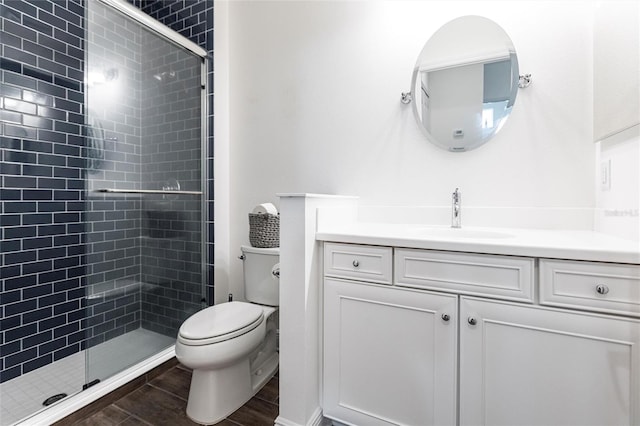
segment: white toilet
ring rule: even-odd
[[[180,328],[175,348],[176,356],[179,362],[193,370],[191,385],[186,412],[189,418],[200,424],[214,424],[222,420],[249,400],[276,372],[278,365],[277,338],[277,307],[279,303],[279,248],[258,248],[242,246],[245,296],[250,303],[233,301],[212,306],[198,312],[187,319]]]

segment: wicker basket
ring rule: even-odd
[[[272,248],[279,247],[280,217],[277,215],[266,213],[255,214],[253,213],[249,213],[249,223],[250,227],[249,238],[251,246],[259,248]]]

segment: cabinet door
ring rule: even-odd
[[[457,296],[416,291],[324,278],[324,356],[323,415],[335,420],[360,426],[375,425],[455,425],[456,418]]]
[[[461,297],[460,320],[460,425],[582,425],[639,425],[640,324],[637,320],[608,316]]]

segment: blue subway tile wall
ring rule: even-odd
[[[207,227],[207,252],[206,256],[207,262],[206,266],[207,280],[206,296],[208,304],[213,304],[214,298],[213,270],[214,264],[213,256],[214,250],[214,215],[214,204],[213,181],[214,177],[213,124],[214,117],[213,100],[214,93],[213,78],[214,69],[213,48],[213,32],[214,2],[210,0],[126,0],[155,19],[171,28],[206,50],[209,55],[207,77],[208,84],[207,103],[208,110],[207,114],[208,136],[206,147],[207,168],[206,172],[207,184],[207,205],[208,215],[205,219]]]
[[[189,205],[178,221],[171,215],[154,217],[148,201],[136,196],[103,194],[94,191],[102,188],[141,189],[158,180],[151,170],[142,170],[146,160],[155,160],[156,153],[145,151],[142,132],[147,130],[141,104],[132,98],[143,97],[148,76],[140,49],[145,50],[143,35],[117,17],[93,16],[85,23],[85,8],[97,3],[80,0],[0,0],[1,49],[0,62],[0,118],[2,122],[0,138],[0,240],[2,249],[0,271],[0,383],[141,326],[171,335],[170,327],[158,327],[171,321],[173,327],[199,304],[195,283],[200,281],[196,248],[202,235],[195,230],[201,214],[191,200],[168,200],[170,205]],[[173,22],[212,54],[212,3],[203,1],[179,1],[172,7],[181,17]],[[194,172],[194,141],[186,140],[172,153],[179,160],[167,165],[188,188],[198,172]],[[188,111],[179,111],[173,119],[182,136],[192,130]],[[209,214],[208,271],[211,277],[213,242],[212,238],[213,216]],[[208,162],[208,186],[212,187],[212,127],[210,127]],[[103,97],[100,92],[118,82],[123,90]],[[85,46],[88,57],[100,66],[85,73]],[[157,259],[171,258],[172,270],[158,268]],[[97,129],[103,133],[103,147],[91,143]],[[178,170],[178,163],[188,164],[192,171],[188,177]],[[208,301],[213,302],[213,282],[208,282]],[[97,27],[85,40],[85,29],[89,24]],[[209,120],[212,124],[212,92],[209,96]],[[99,52],[103,57],[95,62],[91,52]],[[170,275],[170,284],[157,280]],[[155,13],[157,19],[164,13],[160,7]],[[212,212],[213,193],[207,199]],[[166,113],[160,120],[171,121]],[[210,64],[209,81],[213,71]]]
[[[142,121],[141,182],[144,189],[170,188],[191,191],[201,191],[201,93],[201,59],[150,33],[143,35],[142,67],[144,72],[141,88]],[[142,292],[142,327],[174,338],[185,319],[202,308],[201,215],[201,197],[196,195],[157,195],[145,197],[142,207],[141,268],[144,285]]]
[[[200,251],[200,203],[192,197],[157,195],[128,195],[100,193],[101,189],[126,189],[158,190],[167,189],[198,190],[200,185],[200,60],[101,4],[89,2],[87,29],[87,115],[94,132],[103,133],[104,145],[94,146],[92,134],[87,143],[87,212],[92,215],[88,231],[88,317],[89,347],[140,327],[174,337],[183,321],[201,307],[202,289]]]
[[[86,267],[84,242],[84,159],[81,152],[84,141],[82,134],[84,90],[84,11],[81,0],[71,0],[26,2],[21,0],[0,0],[1,41],[0,117],[2,121],[0,137],[1,221],[2,260],[0,271],[0,383],[81,350],[84,346],[84,336],[81,332],[84,313],[85,290],[83,283]]]
[[[139,89],[142,72],[140,57],[142,49],[142,31],[138,25],[97,1],[86,5],[86,67],[87,79],[86,94],[87,140],[83,153],[87,159],[85,183],[87,189],[86,204],[87,318],[84,324],[87,332],[87,346],[92,347],[140,327],[140,292],[141,288],[140,253],[141,200],[137,197],[121,194],[104,194],[96,191],[103,189],[140,189],[141,134],[140,123],[141,106]]]

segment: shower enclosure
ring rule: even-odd
[[[186,318],[206,305],[206,241],[205,222],[207,205],[205,197],[206,83],[206,51],[168,29],[121,0],[85,1],[83,145],[79,154],[84,163],[80,189],[84,208],[80,215],[77,244],[64,254],[82,256],[80,296],[79,308],[61,315],[53,331],[59,347],[77,341],[81,350],[15,377],[0,384],[2,409],[0,425],[12,424],[56,402],[99,383],[173,345],[180,325]],[[63,302],[52,309],[64,313]],[[62,292],[70,290],[53,283]]]
[[[203,156],[203,58],[100,2],[87,2],[86,80],[87,150],[86,198],[87,248],[87,380],[102,379],[174,343],[178,328],[187,317],[201,308],[204,296],[203,269]],[[126,347],[130,357],[116,356]]]

